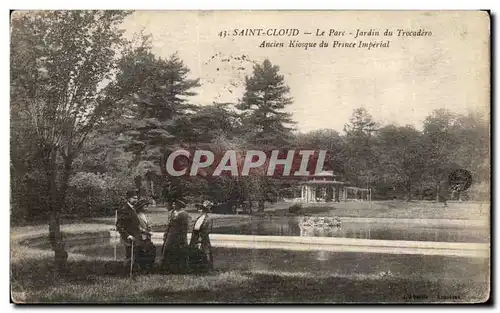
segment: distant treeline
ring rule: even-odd
[[[422,132],[411,126],[380,125],[362,108],[356,109],[342,132],[329,129],[318,130],[303,134],[295,131],[293,117],[284,110],[294,102],[279,67],[266,60],[260,60],[253,68],[253,73],[240,83],[246,88],[238,103],[214,103],[210,105],[200,105],[191,101],[196,91],[203,88],[198,79],[190,77],[189,70],[177,54],[165,59],[154,55],[148,36],[139,36],[132,41],[125,40],[119,26],[128,13],[117,11],[46,11],[15,16],[12,20],[11,68],[11,211],[14,224],[49,219],[54,226],[63,215],[90,216],[113,214],[128,189],[136,189],[160,203],[181,195],[195,202],[204,197],[220,202],[231,200],[235,202],[255,201],[259,210],[264,209],[266,201],[276,201],[289,183],[261,175],[239,178],[232,177],[176,179],[167,178],[162,165],[169,153],[180,147],[208,147],[212,150],[250,150],[296,149],[328,150],[325,167],[358,187],[372,187],[374,199],[437,199],[451,196],[447,183],[449,172],[462,167],[472,173],[473,183],[468,191],[454,196],[464,199],[489,199],[490,159],[489,116],[476,112],[461,116],[439,108],[425,119]]]

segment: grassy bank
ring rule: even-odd
[[[350,202],[332,203],[302,204],[303,208],[300,214],[312,215],[364,218],[392,218],[415,219],[453,219],[478,220],[489,219],[490,203],[468,202],[449,202],[448,207],[444,207],[442,203],[437,203],[429,201],[414,201],[410,202],[395,200],[394,201]],[[288,213],[288,208],[293,203],[286,203],[282,202],[271,205],[267,210],[266,214],[279,215],[284,215]]]

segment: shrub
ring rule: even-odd
[[[124,195],[127,190],[134,187],[133,181],[130,177],[114,176],[107,174],[84,172],[78,172],[70,179],[70,187],[68,191],[65,214],[81,216],[101,216],[112,215],[115,209],[122,204]]]
[[[469,189],[464,192],[463,191],[462,198],[464,200],[487,201],[489,201],[491,196],[490,189],[491,188],[489,182],[479,182],[477,183],[473,183]]]
[[[296,203],[289,207],[289,213],[293,214],[297,214],[301,212],[302,210],[302,205],[298,203]]]

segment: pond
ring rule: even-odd
[[[333,251],[298,251],[279,249],[254,249],[213,247],[215,269],[224,270],[276,271],[295,273],[303,272],[321,275],[384,275],[388,274],[407,277],[434,279],[457,279],[461,280],[487,282],[489,273],[489,258],[472,258],[453,256],[406,254],[397,254]],[[237,226],[218,226],[212,233],[231,234],[299,236],[322,236],[369,239],[443,241],[452,242],[489,242],[489,234],[481,229],[404,227],[396,225],[379,225],[371,223],[343,223],[340,228],[326,231],[312,231],[301,228],[297,220],[292,218],[258,218]],[[68,252],[83,254],[92,257],[114,257],[115,247],[106,231],[107,236],[96,238],[82,238],[78,236],[67,237],[66,246]],[[26,244],[49,250],[50,246],[46,239],[41,239]],[[122,244],[116,244],[116,260],[124,260],[126,255]],[[161,246],[156,244],[158,263],[161,256]]]
[[[302,226],[301,219],[296,217],[263,217],[261,218],[255,217],[245,222],[230,226],[219,225],[213,229],[213,233],[220,234],[255,235],[286,236],[301,236],[332,237],[389,240],[420,241],[454,242],[473,243],[490,243],[490,238],[489,230],[484,228],[434,227],[411,226],[394,224],[345,222],[338,227],[321,227],[312,226],[306,227]]]
[[[488,278],[489,258],[471,258],[421,255],[401,255],[373,253],[313,251],[306,252],[301,251],[254,249],[213,248],[214,260],[214,267],[219,270],[236,270],[271,271],[316,273],[320,275],[382,275],[387,274],[409,278],[420,279],[424,277],[430,279],[464,279],[485,282]],[[100,239],[74,240],[68,242],[67,250],[71,252],[84,254],[88,256],[114,257],[114,245],[110,244],[109,237]],[[118,260],[125,260],[124,247],[118,243],[116,251]],[[161,246],[156,244],[157,252],[157,263],[161,257]]]

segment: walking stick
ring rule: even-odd
[[[114,240],[115,238],[114,247],[114,260],[118,259],[117,258],[117,225],[116,227],[117,221],[117,216],[118,218],[117,210],[115,210],[115,233]]]
[[[130,274],[130,278],[132,278],[133,272],[133,265],[135,257],[134,252],[134,241],[132,241],[131,250],[131,257]]]

